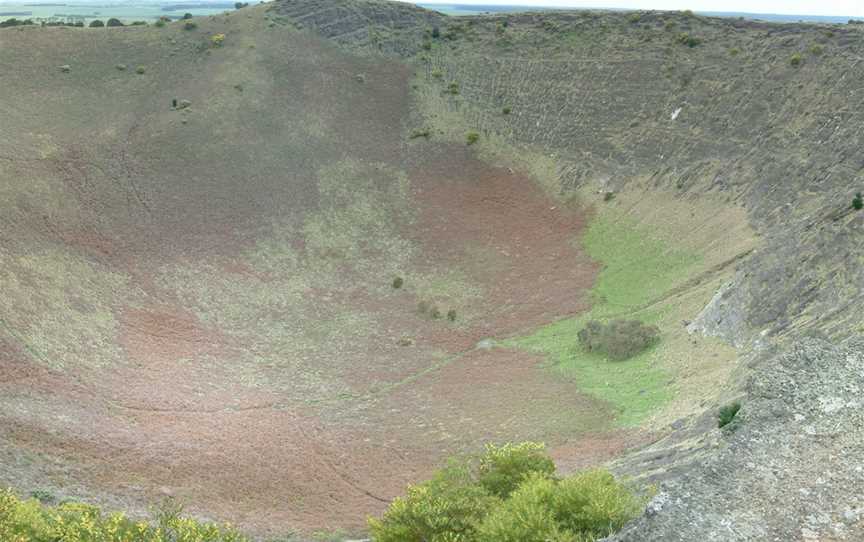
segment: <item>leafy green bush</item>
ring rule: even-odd
[[[734,402],[721,408],[718,414],[718,428],[723,428],[729,426],[737,416],[738,412],[740,411],[741,405],[739,402]]]
[[[399,276],[398,276],[393,279],[392,284],[392,288],[395,289],[399,289],[403,286],[404,282],[403,278]]]
[[[809,50],[811,54],[815,56],[819,56],[823,54],[824,52],[824,47],[820,44],[813,44],[810,48]]]
[[[605,324],[595,320],[589,321],[586,325],[577,335],[580,342],[587,351],[601,353],[616,361],[628,359],[654,344],[659,338],[659,330],[656,326],[644,324],[637,320],[625,320],[617,319]]]
[[[479,141],[480,134],[479,133],[475,131],[471,131],[466,134],[466,139],[467,145],[472,145]]]
[[[176,506],[165,508],[153,523],[132,521],[121,513],[103,514],[97,507],[81,503],[65,503],[58,506],[45,506],[35,499],[21,500],[10,490],[0,490],[0,541],[9,542],[245,542],[249,540],[228,525],[223,526],[201,523],[194,520],[181,517],[182,507]]]
[[[395,499],[381,519],[369,518],[369,525],[373,539],[377,542],[409,542],[473,540],[478,524],[499,501],[474,481],[469,464],[452,461],[450,465],[437,473],[433,479],[421,484],[409,486],[406,496]]]
[[[183,26],[184,30],[194,30],[197,28],[197,24],[193,21],[190,20],[185,22]]]
[[[857,192],[855,196],[852,201],[852,205],[853,209],[857,210],[861,210],[864,206],[864,197],[861,192]]]
[[[457,318],[457,313],[455,309],[449,309],[447,313],[447,319],[451,322],[455,322]]]
[[[511,107],[507,106],[506,106],[502,108],[502,114],[504,115],[508,115],[512,112]]]
[[[93,20],[88,26],[91,28],[101,28],[105,26],[105,24],[103,21],[96,19],[98,20]]]
[[[115,18],[109,18],[106,24],[107,27],[121,27],[126,26],[119,19]]]
[[[506,444],[500,447],[493,444],[487,445],[485,454],[480,459],[478,471],[478,483],[482,486],[491,494],[501,498],[507,498],[528,475],[536,473],[545,476],[552,476],[555,471],[555,465],[549,457],[543,444],[532,442],[525,442],[518,444]]]
[[[166,23],[163,19],[159,19],[154,23],[156,27],[161,28],[165,26],[166,24]]]
[[[791,66],[796,67],[800,66],[802,62],[803,59],[801,54],[800,53],[796,53],[791,56],[789,61]]]
[[[377,542],[570,542],[592,541],[616,531],[639,514],[644,502],[605,470],[590,470],[562,480],[554,477],[554,467],[542,444],[530,443],[489,446],[479,460],[453,460],[430,481],[409,487],[407,496],[395,500],[382,518],[369,520],[372,537]]]

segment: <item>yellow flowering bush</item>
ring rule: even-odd
[[[211,43],[214,47],[221,47],[225,41],[225,37],[226,37],[224,33],[218,33],[210,37]]]
[[[198,522],[192,519],[180,517],[178,508],[175,513],[160,517],[157,524],[131,521],[122,513],[103,514],[97,507],[81,503],[66,503],[56,506],[45,506],[35,499],[23,500],[18,498],[12,490],[0,490],[0,539],[4,542],[250,542],[228,524],[221,526]]]

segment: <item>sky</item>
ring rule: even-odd
[[[460,4],[534,5],[539,6],[613,8],[671,10],[682,10],[730,12],[765,13],[807,15],[820,15],[864,17],[864,0],[419,0],[425,3]]]

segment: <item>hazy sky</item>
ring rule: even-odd
[[[832,15],[864,17],[864,0],[692,0],[416,0],[423,3],[480,4],[508,4],[544,6],[616,8],[670,10],[685,10],[766,13],[820,15]]]

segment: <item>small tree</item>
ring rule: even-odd
[[[102,21],[97,19],[97,20],[92,21],[89,25],[90,28],[101,28],[105,26],[105,23]]]
[[[855,196],[852,201],[852,205],[853,209],[857,210],[861,210],[864,206],[864,197],[861,192],[857,192]]]
[[[110,18],[107,22],[106,26],[111,27],[120,27],[124,26],[124,25],[119,19],[115,18]]]
[[[192,19],[193,17],[193,15],[192,14],[187,12],[188,13],[184,13],[183,18],[185,20]]]

